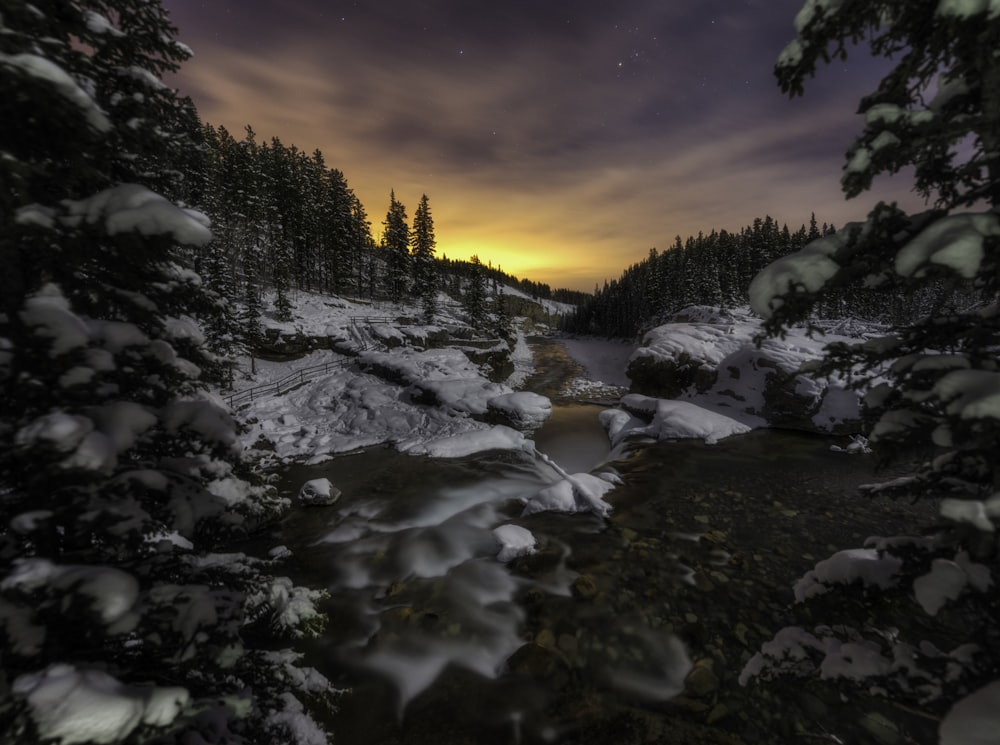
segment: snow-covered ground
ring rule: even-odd
[[[236,400],[237,415],[247,426],[246,443],[272,443],[277,459],[317,463],[334,455],[388,442],[402,451],[454,458],[484,449],[525,447],[525,436],[509,427],[492,423],[489,414],[504,416],[525,429],[541,425],[550,410],[547,400],[513,393],[534,370],[531,351],[520,331],[510,352],[515,371],[502,383],[490,382],[484,369],[470,361],[457,339],[452,347],[427,349],[412,342],[444,330],[470,332],[455,304],[443,296],[432,324],[421,324],[419,307],[387,303],[371,304],[301,292],[293,297],[293,321],[282,322],[265,313],[264,328],[285,337],[333,338],[350,355],[322,348],[289,362],[239,359],[233,388],[243,391],[288,377],[298,371],[331,362],[331,369],[277,396],[268,392]],[[233,392],[217,391],[222,399]]]

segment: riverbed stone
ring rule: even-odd
[[[584,600],[592,600],[597,596],[598,588],[594,578],[589,575],[581,574],[572,582],[571,591],[575,597]]]
[[[719,688],[719,680],[714,671],[714,661],[710,658],[703,658],[695,662],[685,680],[685,691],[690,695],[696,698],[705,698],[716,692]]]

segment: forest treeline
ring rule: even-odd
[[[645,329],[663,322],[678,310],[691,305],[707,305],[721,307],[740,307],[749,305],[748,290],[751,280],[761,269],[777,259],[799,250],[810,242],[837,233],[833,224],[818,224],[814,213],[809,222],[793,232],[770,217],[758,218],[738,232],[715,230],[682,240],[679,235],[670,249],[664,251],[650,250],[646,258],[628,267],[617,280],[606,282],[564,319],[561,327],[568,332],[626,338],[632,338]],[[865,287],[860,277],[829,289],[814,310],[814,317],[830,319],[853,318],[889,324],[904,323],[936,306],[949,303],[959,306],[975,302],[975,298],[956,293],[952,287],[938,282],[909,294],[878,291]]]
[[[262,142],[249,124],[238,139],[224,127],[202,124],[192,133],[199,144],[195,156],[186,163],[188,186],[182,198],[211,218],[214,241],[192,260],[209,287],[228,300],[227,307],[241,309],[238,317],[230,315],[219,337],[238,341],[252,331],[265,292],[273,296],[274,312],[280,320],[290,318],[289,293],[299,290],[350,296],[367,300],[419,300],[430,317],[438,289],[462,299],[473,276],[498,285],[512,286],[534,298],[580,304],[586,293],[552,288],[546,284],[516,278],[489,263],[438,258],[429,198],[424,194],[410,221],[406,207],[392,191],[376,242],[368,212],[340,170],[329,166],[318,148],[310,154],[275,137]]]

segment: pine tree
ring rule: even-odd
[[[406,211],[404,205],[396,200],[393,190],[390,195],[390,206],[385,218],[382,245],[386,255],[387,275],[386,279],[390,298],[393,302],[399,302],[408,291],[408,283],[410,260],[409,246],[410,242]]]
[[[932,538],[886,544],[878,550],[883,561],[900,562],[887,595],[895,598],[900,618],[917,614],[919,624],[903,624],[904,632],[929,625],[938,639],[970,653],[941,666],[942,655],[930,646],[907,646],[893,634],[864,643],[903,664],[887,665],[881,680],[862,679],[864,688],[874,685],[944,718],[939,731],[941,743],[961,742],[965,728],[994,733],[1000,729],[996,703],[1000,698],[1000,595],[1000,555],[996,528],[1000,518],[1000,418],[995,403],[1000,397],[1000,294],[1000,56],[1000,15],[994,3],[963,3],[932,0],[846,0],[840,4],[808,2],[796,18],[797,37],[780,56],[775,72],[784,91],[798,96],[820,61],[845,56],[849,43],[866,40],[874,55],[893,61],[876,90],[860,101],[865,129],[849,149],[841,185],[849,198],[864,193],[878,174],[913,168],[916,191],[933,203],[931,210],[909,217],[894,204],[878,203],[865,221],[819,239],[767,268],[750,287],[754,306],[774,332],[805,318],[824,292],[873,287],[881,299],[905,299],[919,313],[899,321],[887,336],[855,345],[839,344],[828,348],[827,369],[863,376],[873,441],[883,459],[896,460],[933,452],[911,475],[868,490],[876,493],[938,500],[943,523]],[[874,629],[875,603],[867,602],[857,626]],[[927,290],[937,299],[929,305],[913,303]]]
[[[221,540],[239,535],[276,513],[279,503],[272,490],[255,483],[240,455],[235,422],[203,394],[204,378],[215,366],[198,323],[218,300],[184,261],[212,239],[203,215],[182,209],[149,187],[179,193],[184,181],[173,165],[190,142],[173,126],[180,102],[159,79],[187,56],[158,1],[40,2],[5,4],[0,35],[0,152],[0,260],[5,268],[0,280],[0,562],[0,726],[6,742],[261,742],[294,739],[279,718],[305,691],[288,689],[295,655],[253,649],[244,636],[252,622],[264,633],[280,586],[304,601],[313,596],[266,574],[266,563],[244,559],[227,566],[203,562],[204,555]]]
[[[470,258],[471,269],[462,301],[463,307],[467,314],[469,322],[474,328],[481,331],[485,329],[487,316],[486,303],[486,280],[482,264],[478,256],[474,255]]]
[[[438,280],[434,257],[436,243],[432,216],[430,211],[428,197],[424,193],[414,215],[413,228],[410,236],[413,260],[413,286],[415,294],[420,298],[427,321],[432,319],[435,309]]]

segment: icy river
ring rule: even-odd
[[[329,723],[341,745],[405,743],[644,742],[657,735],[671,742],[728,742],[729,732],[756,743],[781,724],[780,705],[772,717],[734,683],[743,662],[782,622],[792,582],[827,551],[861,543],[873,518],[891,532],[902,519],[898,510],[859,504],[852,487],[872,477],[871,464],[864,458],[831,453],[826,439],[794,434],[758,431],[710,446],[688,441],[646,447],[609,463],[608,439],[598,420],[599,405],[556,400],[552,417],[532,437],[541,456],[503,452],[446,460],[406,455],[383,446],[284,473],[282,487],[292,494],[305,480],[327,477],[344,495],[331,507],[293,510],[272,537],[293,550],[295,579],[330,591],[328,631],[307,648],[307,661],[347,690]],[[612,515],[541,513],[522,516],[525,500],[568,473],[620,474],[624,482],[606,495]],[[500,562],[494,529],[502,525],[525,527],[536,540],[536,554]],[[530,388],[551,395],[572,372],[565,354],[553,345]],[[691,680],[705,672],[694,694]]]

